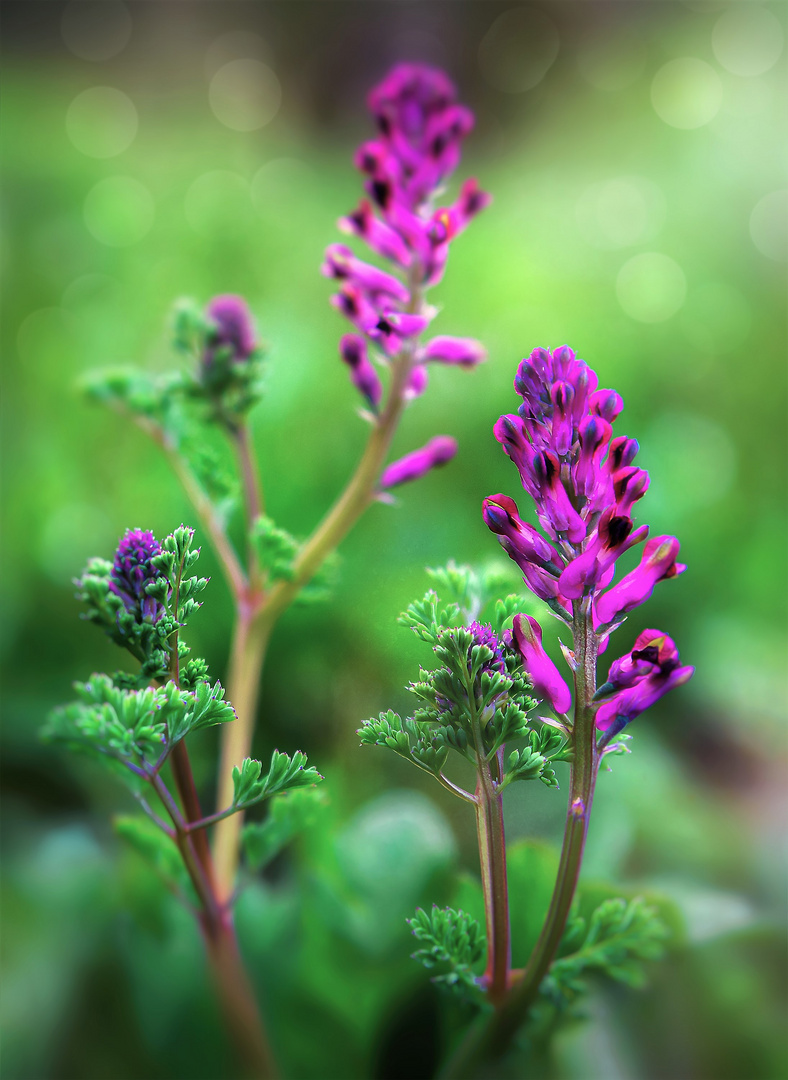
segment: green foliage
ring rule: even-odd
[[[212,687],[208,681],[197,681],[193,690],[181,690],[172,682],[139,690],[119,686],[107,675],[95,673],[87,683],[74,683],[77,701],[52,710],[42,736],[45,740],[60,742],[93,755],[118,760],[137,768],[152,765],[190,732],[234,719],[234,710],[224,699],[224,690],[218,682]]]
[[[306,768],[307,757],[303,752],[297,751],[291,756],[274,749],[268,772],[264,777],[262,773],[262,762],[248,758],[243,761],[241,767],[234,767],[232,776],[234,787],[233,807],[238,810],[246,808],[266,798],[290,790],[311,785],[320,782],[324,777],[313,767]]]
[[[570,920],[562,942],[559,958],[553,962],[540,991],[560,1010],[571,1004],[585,991],[588,976],[595,972],[634,987],[645,985],[644,962],[659,959],[663,954],[666,941],[670,935],[658,912],[641,898],[637,897],[628,902],[620,898],[606,900],[597,907],[588,921],[578,915]]]
[[[141,815],[118,815],[113,820],[114,830],[151,865],[165,884],[182,895],[193,898],[193,890],[186,870],[175,842],[148,817]]]
[[[299,550],[299,543],[290,533],[276,526],[272,519],[266,516],[260,516],[253,522],[250,538],[262,568],[266,570],[271,580],[292,580],[294,573],[294,563]]]
[[[325,803],[325,796],[321,789],[314,787],[292,789],[274,796],[270,799],[267,819],[261,822],[248,823],[243,827],[242,841],[247,861],[252,868],[258,870],[263,868],[281,852],[283,848],[304,831],[315,824]]]
[[[473,968],[480,960],[484,954],[486,939],[478,921],[461,910],[433,907],[429,913],[419,907],[412,919],[407,920],[413,934],[423,946],[411,955],[429,969],[439,964],[448,964],[451,970],[432,978],[434,982],[467,996],[469,990],[476,998],[480,989]]]
[[[527,740],[529,744],[508,754],[502,776],[496,778],[501,789],[515,780],[540,778],[548,787],[558,787],[552,761],[567,760],[566,735],[546,726],[532,727],[527,713],[536,705],[529,693],[531,686],[518,651],[510,645],[504,626],[522,606],[516,595],[493,601],[495,592],[506,580],[498,568],[480,572],[451,563],[445,568],[429,571],[431,577],[452,599],[444,606],[434,588],[409,606],[398,620],[431,645],[439,666],[431,670],[422,668],[409,689],[420,702],[413,716],[404,720],[391,711],[365,722],[359,732],[362,743],[385,746],[442,780],[441,770],[451,749],[479,767],[492,760],[505,743]],[[497,634],[490,624],[457,625],[459,619],[477,616],[492,607]]]

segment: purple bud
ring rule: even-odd
[[[537,695],[548,702],[557,714],[562,715],[569,711],[572,701],[572,696],[569,687],[542,646],[542,630],[535,618],[518,614],[513,619],[513,632],[517,648],[523,659],[524,668],[530,677]]]
[[[656,668],[649,674],[639,679],[632,685],[622,690],[609,700],[602,703],[597,712],[595,720],[596,727],[601,731],[618,730],[646,710],[670,690],[687,682],[691,677],[695,670],[692,666],[682,667],[675,666],[665,671]]]
[[[445,336],[437,336],[427,343],[423,351],[422,355],[425,360],[470,367],[474,366],[484,361],[487,355],[482,344],[474,339]]]
[[[381,477],[379,485],[381,489],[388,489],[418,479],[432,469],[448,462],[456,455],[458,447],[456,440],[448,436],[436,436],[425,446],[408,454],[388,466]]]
[[[408,382],[405,394],[410,399],[414,399],[422,395],[427,387],[429,379],[426,367],[422,364],[416,364],[411,370],[408,378]]]
[[[513,499],[501,494],[484,498],[482,508],[484,521],[493,532],[506,539],[508,543],[501,542],[510,557],[524,570],[527,564],[533,564],[551,570],[556,574],[564,566],[564,561],[557,551],[544,539],[534,527],[520,519],[517,505]]]
[[[375,369],[368,357],[366,343],[360,335],[348,334],[342,337],[339,344],[340,354],[343,360],[350,368],[352,381],[358,390],[364,395],[371,406],[377,411],[382,395],[382,385]]]
[[[127,611],[134,615],[138,621],[158,622],[165,610],[162,604],[146,594],[146,586],[160,576],[151,564],[151,559],[161,553],[161,547],[152,532],[139,529],[128,529],[120,541],[114,557],[109,586],[110,591],[121,599]]]
[[[322,270],[326,276],[342,280],[346,279],[369,293],[382,294],[404,303],[409,300],[410,292],[400,280],[392,275],[357,258],[349,248],[341,244],[335,244],[328,247]]]
[[[207,306],[207,315],[215,325],[210,340],[212,348],[229,346],[232,350],[232,360],[246,360],[257,347],[257,340],[251,315],[245,300],[241,296],[227,294],[215,297]]]

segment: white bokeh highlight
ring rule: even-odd
[[[97,62],[109,60],[119,54],[129,42],[132,32],[132,19],[128,7],[120,0],[74,0],[65,7],[61,21],[61,33],[65,44],[72,53],[81,59]]]
[[[670,60],[658,70],[651,84],[651,102],[658,116],[667,124],[678,129],[692,130],[709,123],[718,113],[723,101],[723,87],[719,75],[710,65],[699,59],[688,57]]]
[[[644,241],[653,239],[663,227],[666,216],[666,201],[658,186],[646,178],[635,176],[622,176],[608,179],[589,186],[581,195],[576,205],[576,219],[580,233],[591,246],[603,250],[616,250]]]
[[[746,77],[759,76],[770,70],[779,60],[784,48],[784,31],[779,19],[772,12],[753,3],[739,3],[721,15],[715,24],[712,33],[712,48],[716,59],[723,68],[735,75]]]
[[[684,272],[675,261],[663,253],[648,252],[636,255],[623,265],[616,279],[616,293],[619,303],[626,314],[639,322],[654,323],[665,321],[676,313],[684,303],[687,287]]]
[[[124,247],[132,245],[143,239],[151,229],[155,216],[155,202],[149,190],[136,178],[125,176],[114,176],[99,181],[88,193],[83,206],[83,216],[87,229],[96,240],[111,247]]]
[[[125,93],[112,87],[98,86],[83,91],[74,98],[66,113],[66,130],[70,140],[77,150],[89,157],[106,159],[119,155],[131,145],[138,131],[138,114],[133,102]]]
[[[232,60],[222,65],[212,77],[209,86],[209,104],[216,118],[228,128],[242,133],[261,129],[271,122],[279,111],[282,99],[281,84],[275,72],[263,61],[249,58]]]
[[[788,262],[788,189],[782,189],[770,193],[762,197],[755,206],[750,217],[749,229],[752,240],[758,250],[768,258],[780,262]]]
[[[479,65],[483,76],[490,86],[505,93],[521,93],[538,85],[554,62],[559,52],[559,33],[553,21],[539,8],[519,7],[503,13],[495,20],[481,42],[479,49]]]

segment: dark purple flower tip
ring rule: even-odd
[[[380,489],[388,489],[418,479],[434,468],[444,465],[456,455],[458,447],[456,440],[448,436],[436,436],[427,444],[389,465],[385,470],[380,481]]]
[[[670,641],[674,655],[663,667],[656,663],[651,665],[651,672],[634,678],[630,684],[600,705],[596,715],[595,722],[597,729],[603,732],[617,732],[656,702],[665,694],[672,689],[687,682],[692,676],[695,670],[693,666],[678,667],[678,652]]]
[[[536,696],[547,701],[557,714],[562,715],[567,713],[571,707],[572,697],[569,687],[542,646],[542,632],[540,624],[530,616],[517,614],[513,621],[513,632],[516,646],[522,657],[524,668],[531,678]]]
[[[356,387],[376,412],[381,400],[383,388],[381,381],[372,363],[368,358],[366,342],[361,336],[353,334],[346,334],[340,339],[339,348],[341,357],[350,369],[351,380]]]
[[[241,296],[227,294],[215,297],[207,306],[207,314],[215,326],[210,344],[214,347],[231,347],[234,360],[245,360],[253,353],[257,346],[257,339],[250,311],[246,302]]]
[[[151,563],[152,558],[161,553],[161,547],[152,532],[139,529],[129,529],[120,541],[115,554],[109,585],[110,590],[122,600],[127,611],[139,619],[155,623],[164,613],[164,608],[160,603],[147,595],[145,589],[158,575]]]

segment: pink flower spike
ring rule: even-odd
[[[388,489],[418,479],[434,468],[444,465],[456,455],[458,447],[456,440],[448,436],[436,436],[425,446],[408,454],[388,466],[383,473],[379,485],[381,489]]]
[[[438,336],[429,341],[423,351],[423,359],[448,364],[454,364],[467,367],[472,367],[484,361],[487,355],[483,346],[476,339],[445,336]]]
[[[571,691],[542,646],[542,629],[536,619],[518,614],[513,619],[513,631],[516,645],[523,659],[524,668],[530,677],[537,695],[548,702],[558,715],[564,715],[569,711],[572,701]]]
[[[339,349],[342,359],[350,369],[352,382],[367,400],[373,410],[377,411],[382,395],[382,385],[375,369],[368,357],[366,342],[360,335],[346,334],[340,340]]]

